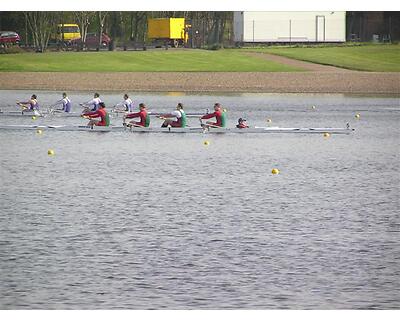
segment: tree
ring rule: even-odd
[[[32,34],[33,42],[37,52],[44,52],[48,45],[49,40],[51,33],[54,29],[54,25],[56,22],[56,12],[24,12],[25,17],[28,26]]]
[[[83,49],[86,41],[87,32],[89,25],[92,21],[93,18],[95,14],[95,12],[81,11],[74,13],[76,19],[80,29],[81,37],[81,43],[80,41],[81,48],[79,49]]]
[[[101,11],[97,12],[99,23],[99,41],[97,51],[102,45],[102,36],[104,27],[104,23],[107,16],[108,12],[104,12]]]
[[[130,39],[134,41],[135,43],[138,41],[140,28],[144,31],[146,27],[147,13],[145,12],[131,12],[130,21],[131,28],[130,29]]]
[[[225,29],[227,22],[231,20],[232,18],[231,19],[232,14],[229,12],[213,12],[212,15],[211,22],[212,20],[212,26],[210,32],[208,36],[208,45],[223,47],[224,43]]]
[[[113,12],[109,12],[107,22],[105,25],[105,33],[109,34],[110,35],[112,39],[120,38],[124,41],[125,31],[126,27],[125,26],[129,24],[126,20],[127,20],[125,17],[124,12],[120,11],[111,11]]]

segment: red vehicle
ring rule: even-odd
[[[20,36],[15,32],[11,31],[0,31],[0,45],[13,44],[19,44],[20,40]]]
[[[99,38],[97,33],[87,33],[86,39],[85,43],[87,47],[97,47],[99,43]],[[111,41],[111,39],[108,35],[103,33],[102,35],[101,44],[101,45],[103,48],[108,47]],[[79,38],[71,40],[71,44],[73,45],[77,45],[81,44],[81,38]]]

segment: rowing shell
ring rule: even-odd
[[[73,112],[69,113],[65,112],[37,112],[35,113],[31,111],[0,111],[0,116],[7,117],[30,117],[34,116],[39,117],[54,117],[52,116],[59,117],[81,117],[82,113]],[[127,114],[126,112],[111,111],[109,114],[112,117],[118,117]],[[199,117],[205,114],[203,113],[189,113],[185,115],[188,117]],[[168,112],[161,113],[159,112],[149,112],[150,117],[151,116],[160,116],[160,115],[168,113]]]
[[[48,117],[52,116],[61,117],[80,117],[82,113],[77,113],[57,112],[44,112],[36,113],[29,111],[22,112],[18,111],[0,111],[0,116],[9,117],[33,117],[31,116],[40,117]]]
[[[123,126],[93,126],[95,127],[83,126],[57,125],[53,126],[49,125],[0,125],[0,130],[39,130],[37,129],[53,131],[77,131],[100,132],[108,132],[113,131],[117,132],[124,131],[130,132],[167,133],[291,133],[314,134],[321,134],[325,133],[336,134],[351,134],[355,129],[347,128],[293,128],[271,127],[257,127],[238,129],[240,128],[211,128],[206,130],[201,127],[188,127],[184,128],[162,127],[134,127],[130,128]]]
[[[69,112],[37,112],[35,113],[31,111],[19,112],[21,111],[0,111],[0,116],[7,117],[33,117],[31,116],[40,117],[81,117],[82,113],[73,112],[67,113]],[[112,112],[108,114],[112,117],[118,117],[118,113],[114,113]]]

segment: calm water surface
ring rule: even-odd
[[[332,135],[328,140],[321,135],[286,134],[155,134],[64,132],[45,132],[40,136],[34,132],[0,131],[0,309],[230,309],[234,308],[261,309],[285,308],[296,309],[353,309],[364,308],[391,309],[400,308],[400,207],[399,202],[400,108],[399,97],[384,97],[325,95],[269,95],[265,94],[215,95],[132,94],[136,102],[146,102],[152,110],[169,111],[181,100],[189,111],[202,111],[219,101],[228,109],[230,127],[243,115],[251,125],[266,125],[266,118],[272,118],[272,125],[287,127],[344,127],[348,121],[357,131],[352,135]],[[83,124],[84,119],[36,119],[0,118],[0,124]],[[29,97],[30,91],[0,91],[2,110],[15,110],[14,101]],[[59,93],[37,92],[42,106],[59,99]],[[69,93],[75,103],[89,100],[92,92]],[[123,99],[119,94],[103,94],[107,105],[113,105]],[[56,150],[54,158],[46,155],[49,148]],[[279,168],[280,175],[271,175],[271,168]],[[160,125],[159,120],[153,119],[152,125]],[[120,124],[121,119],[113,119],[115,124]],[[360,121],[353,117],[360,112]]]

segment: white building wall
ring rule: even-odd
[[[345,11],[317,11],[313,12],[234,12],[234,31],[235,41],[240,42],[341,42],[345,42],[345,32],[346,20]]]

